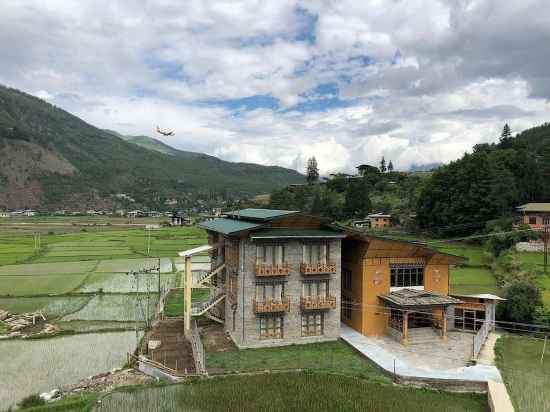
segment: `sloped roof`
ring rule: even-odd
[[[302,229],[283,228],[279,229],[262,229],[254,232],[250,237],[254,239],[299,238],[343,238],[347,236],[341,232],[333,230],[321,229]]]
[[[332,227],[338,228],[344,231],[350,238],[361,239],[368,243],[366,258],[406,257],[422,257],[429,258],[431,263],[452,264],[461,264],[467,262],[466,258],[442,252],[435,249],[424,244],[398,239],[394,239],[380,236],[376,236],[354,228],[334,225]]]
[[[437,294],[432,292],[410,289],[400,289],[402,290],[395,291],[385,295],[379,295],[380,298],[389,303],[396,306],[408,307],[431,306],[443,306],[453,304],[459,304],[464,303],[460,300],[449,296]]]
[[[517,210],[525,212],[550,212],[550,203],[528,203],[517,207]]]
[[[249,208],[228,212],[227,211],[226,215],[232,218],[238,218],[255,220],[264,221],[268,221],[276,218],[299,213],[299,211],[267,209],[262,209]]]
[[[262,224],[255,222],[251,222],[242,220],[234,219],[221,218],[217,218],[211,221],[201,222],[199,225],[201,228],[223,234],[228,235],[248,230],[250,230],[262,227]]]

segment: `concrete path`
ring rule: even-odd
[[[346,325],[341,324],[341,338],[386,371],[390,373],[395,373],[402,376],[412,378],[417,377],[421,378],[447,380],[460,380],[476,382],[484,382],[493,381],[502,383],[502,378],[498,369],[493,365],[478,364],[474,366],[468,366],[451,369],[438,369],[431,366],[436,364],[436,359],[427,359],[425,367],[421,369],[413,366],[402,359],[396,358],[397,355],[389,351],[384,347],[374,338],[367,337],[363,335]]]
[[[478,356],[477,363],[487,365],[495,365],[495,358],[494,347],[497,340],[501,335],[492,331],[488,336],[486,341],[481,350]]]

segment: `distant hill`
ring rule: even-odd
[[[421,228],[445,235],[454,235],[467,234],[486,229],[497,219],[505,217],[510,218],[515,215],[515,207],[521,204],[531,202],[550,202],[550,122],[524,131],[518,135],[501,140],[498,144],[481,144],[474,146],[473,153],[465,155],[460,159],[435,170],[428,181],[424,184],[418,201],[417,220]]]
[[[435,163],[419,164],[414,164],[410,166],[409,171],[412,172],[421,172],[432,171],[438,168],[444,164],[440,162],[433,162]]]
[[[112,193],[127,193],[143,204],[161,204],[164,198],[201,193],[211,196],[216,193],[236,197],[244,197],[268,192],[276,188],[304,181],[304,176],[293,170],[280,167],[228,162],[204,154],[177,150],[155,139],[145,136],[123,136],[116,132],[99,129],[88,124],[75,116],[40,99],[17,90],[0,86],[0,207],[11,208],[29,207],[38,208],[98,208],[112,205]]]

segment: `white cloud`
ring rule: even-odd
[[[265,2],[254,0],[232,1],[176,0],[138,2],[101,0],[88,2],[6,0],[2,6],[3,20],[0,29],[0,82],[35,94],[71,111],[92,124],[130,134],[152,134],[156,125],[176,129],[177,137],[163,140],[182,149],[201,151],[230,160],[275,164],[303,170],[306,159],[315,154],[323,173],[340,170],[351,171],[357,163],[377,163],[383,154],[399,168],[406,168],[412,164],[454,160],[477,143],[496,140],[504,122],[509,122],[514,132],[549,120],[550,76],[546,65],[550,58],[550,18],[543,0],[497,2],[493,0],[324,1],[288,0]],[[222,102],[264,94],[278,99],[279,109],[233,106]],[[318,85],[336,84],[337,90],[313,91]],[[325,110],[312,111],[308,104]]]

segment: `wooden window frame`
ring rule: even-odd
[[[302,281],[302,297],[330,297],[330,279],[315,279],[313,280],[306,280]],[[320,295],[321,289],[321,284],[325,284],[325,293]],[[311,285],[314,285],[315,290],[312,289]],[[306,293],[306,287],[307,287],[309,294]]]
[[[264,316],[259,318],[258,322],[259,326],[259,339],[263,340],[284,339],[284,316]]]
[[[330,262],[330,256],[331,252],[330,247],[330,242],[326,241],[318,241],[314,242],[306,242],[302,243],[302,262],[309,264],[325,264]],[[317,260],[316,262],[313,258],[314,247],[319,248],[318,253]]]
[[[301,320],[301,333],[302,337],[323,336],[325,331],[324,325],[325,317],[323,312],[316,313],[302,313]]]
[[[398,265],[400,264],[392,265],[390,263],[390,287],[423,287],[425,284],[425,267],[421,265]]]
[[[256,265],[269,265],[286,264],[286,243],[261,243],[256,245]],[[268,260],[268,248],[272,249],[271,252],[271,258],[272,259]]]

